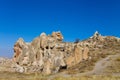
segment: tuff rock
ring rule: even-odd
[[[58,32],[54,32],[50,35],[48,35],[45,33],[41,33],[41,35],[35,38],[32,42],[28,43],[24,42],[25,41],[21,38],[19,38],[17,42],[14,45],[14,52],[13,61],[14,65],[11,67],[14,68],[14,71],[23,73],[27,72],[31,73],[35,72],[39,72],[45,74],[50,74],[58,72],[63,68],[66,69],[73,66],[77,64],[88,60],[92,58],[93,57],[91,53],[90,54],[90,49],[93,48],[102,48],[105,43],[105,41],[109,41],[115,39],[116,41],[120,41],[120,39],[118,38],[105,36],[101,36],[98,32],[94,32],[96,33],[91,37],[88,39],[77,43],[73,43],[63,42],[63,36],[61,32],[59,30]]]

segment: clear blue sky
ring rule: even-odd
[[[120,37],[120,0],[0,0],[0,56],[5,56],[10,57],[14,54],[13,53],[12,49],[14,44],[17,40],[19,37],[23,37],[25,41],[29,42],[33,40],[33,38],[34,38],[40,35],[41,32],[45,32],[48,34],[52,33],[52,31],[56,31],[60,30],[63,33],[64,37],[64,41],[74,41],[76,38],[85,39],[93,35],[93,34],[97,29],[101,34],[106,35],[113,35],[119,37]]]

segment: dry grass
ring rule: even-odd
[[[114,61],[113,59],[110,63],[110,67],[109,65],[105,70],[105,73],[112,73],[120,75],[120,56],[118,56]]]
[[[0,80],[120,80],[120,76],[110,76],[112,75],[106,76],[102,76],[98,75],[100,76],[93,75],[89,76],[85,76],[75,77],[76,76],[67,77],[59,76],[52,79],[50,79],[50,75],[48,76],[42,75],[37,73],[33,74],[24,74],[16,73],[12,73],[4,72],[6,73],[2,73],[3,74],[2,77],[0,76]],[[1,75],[1,72],[0,74]]]
[[[114,61],[120,62],[120,57],[116,58],[116,60]]]
[[[46,78],[47,76],[37,73],[31,74],[26,74],[16,73],[4,72],[0,72],[0,80],[46,80]]]
[[[52,80],[120,80],[120,76],[97,76],[93,75],[95,76],[88,76],[76,77],[67,77],[69,78],[61,77],[57,77],[54,79]]]

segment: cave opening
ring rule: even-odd
[[[59,72],[60,70],[60,72],[66,70],[67,69],[67,65],[63,66],[60,66]]]

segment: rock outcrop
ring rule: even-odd
[[[11,59],[0,57],[0,72],[3,71],[15,72],[15,69],[12,68],[13,64],[14,64],[12,60],[13,59]]]
[[[39,72],[47,74],[55,73],[59,71],[60,69],[64,67],[65,68],[70,67],[76,64],[88,59],[89,48],[86,47],[88,46],[81,46],[77,43],[70,43],[62,42],[63,38],[62,33],[58,31],[59,32],[53,32],[52,35],[46,35],[45,33],[41,33],[41,35],[33,40],[31,43],[25,43],[23,39],[21,38],[20,37],[16,43],[15,42],[14,48],[14,52],[13,61],[15,62],[17,70],[17,72]]]
[[[94,49],[103,48],[107,41],[109,42],[114,40],[115,41],[120,42],[120,39],[115,37],[107,36],[102,36],[97,32],[91,37],[88,39],[80,42],[74,43],[63,42],[63,36],[61,32],[59,30],[58,32],[54,32],[50,35],[48,35],[45,33],[41,33],[41,35],[34,39],[32,42],[28,43],[24,42],[25,41],[21,38],[20,37],[16,43],[15,42],[14,49],[14,54],[13,59],[14,65],[11,67],[15,70],[14,71],[23,73],[30,72],[28,73],[37,72],[45,74],[50,74],[55,73],[61,70],[62,69],[66,69],[75,65],[79,63],[85,62],[86,61],[90,59],[96,55],[97,54],[93,55],[94,54],[90,53],[90,50]]]

